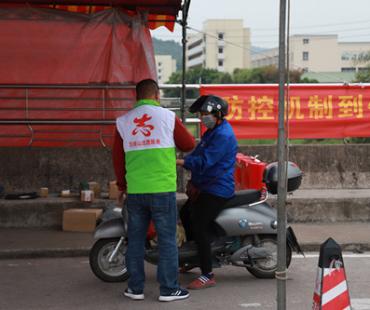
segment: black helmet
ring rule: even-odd
[[[200,112],[205,112],[214,114],[217,117],[221,118],[225,117],[228,113],[228,105],[226,101],[221,98],[217,96],[211,95],[205,95],[200,97],[190,106],[189,111],[189,112],[193,113]]]

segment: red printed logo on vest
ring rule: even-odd
[[[153,118],[151,117],[146,114],[145,114],[140,118],[135,118],[134,121],[135,125],[136,123],[136,128],[132,131],[132,135],[136,135],[139,131],[140,132],[146,137],[150,136],[151,134],[151,132],[154,128],[154,126],[150,124],[145,123]]]

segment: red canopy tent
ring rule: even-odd
[[[132,85],[144,78],[156,78],[154,55],[149,29],[163,25],[172,30],[179,10],[183,9],[182,18],[186,17],[189,1],[185,1],[183,5],[181,0],[138,1],[67,0],[63,1],[2,1],[0,5],[0,42],[3,47],[0,51],[0,72],[5,72],[0,77],[0,146],[89,146],[110,145],[112,135],[112,124],[115,118],[131,106],[135,96]]]
[[[109,9],[113,7],[123,9],[130,12],[148,12],[149,29],[155,29],[161,26],[165,26],[171,31],[173,31],[176,18],[182,7],[181,0],[138,0],[140,1],[132,0],[64,0],[51,1],[49,0],[33,0],[29,1],[15,0],[6,0],[0,2],[0,7],[17,7],[25,5],[23,4],[28,4],[32,6],[46,7],[73,12],[92,14],[104,10]]]
[[[147,11],[153,14],[160,14],[177,16],[178,13],[181,8],[182,0],[52,0],[54,1],[46,0],[4,0],[6,1],[1,1],[2,5],[17,4],[23,4],[27,3],[31,5],[55,5],[78,6],[101,6],[120,7],[132,10],[139,11]]]

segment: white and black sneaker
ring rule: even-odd
[[[132,291],[130,288],[128,288],[124,291],[124,295],[129,298],[133,300],[142,300],[144,299],[144,295],[143,292],[140,293]]]
[[[180,288],[168,294],[162,295],[159,296],[159,301],[173,301],[185,299],[189,297],[190,296],[189,292],[185,289]]]

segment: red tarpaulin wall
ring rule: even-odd
[[[140,16],[129,16],[117,9],[106,10],[90,15],[62,11],[51,9],[25,7],[21,8],[0,8],[0,84],[87,84],[91,85],[102,84],[133,84],[145,78],[156,78],[154,53],[149,29]],[[67,119],[72,120],[95,119],[113,119],[131,106],[135,99],[134,90],[54,89],[22,89],[0,88],[0,119]],[[31,135],[33,135],[32,146],[67,146],[71,145],[86,146],[101,145],[101,138],[105,137],[105,143],[110,145],[113,126],[52,126],[0,125],[0,146],[24,146],[29,144]]]
[[[24,9],[13,8],[11,9],[0,9],[0,38],[1,42],[0,57],[0,84],[51,84],[76,83],[80,84],[89,83],[131,83],[147,77],[155,77],[155,63],[150,31],[138,16],[129,16],[118,10],[114,9],[104,11],[91,15],[67,12],[49,9],[22,8]]]
[[[345,85],[295,84],[289,86],[289,123],[288,134],[289,138],[334,138],[357,137],[370,137],[370,85]],[[223,97],[229,104],[229,113],[228,118],[238,139],[263,139],[276,138],[278,133],[278,85],[259,84],[261,85],[226,85],[220,86],[202,85],[200,91],[201,95],[213,94]]]

